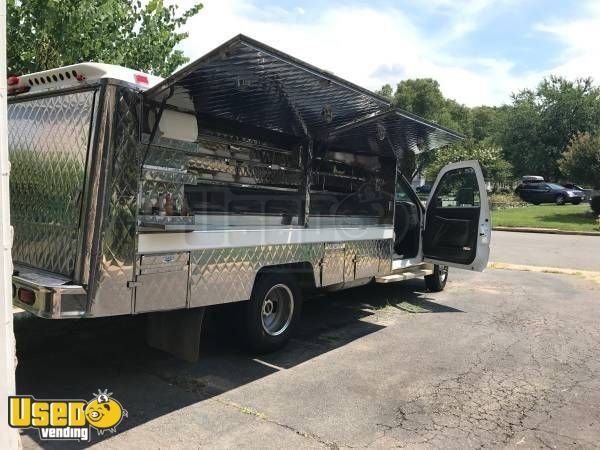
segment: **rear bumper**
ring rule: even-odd
[[[84,316],[86,311],[87,295],[86,291],[82,286],[65,284],[54,286],[48,286],[27,278],[15,275],[12,278],[12,289],[13,305],[23,309],[39,317],[51,319],[78,318]],[[20,290],[26,290],[33,293],[34,298],[31,304],[23,302],[19,298],[19,294]]]

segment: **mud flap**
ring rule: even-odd
[[[190,362],[197,362],[199,358],[199,348],[203,321],[205,313],[205,307],[200,308],[184,309],[162,312],[149,313],[147,317],[147,328],[146,337],[148,345],[159,350],[169,353],[180,359]]]

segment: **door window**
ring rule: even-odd
[[[466,161],[447,165],[442,169],[434,186],[430,202],[426,209],[422,248],[425,261],[472,270],[481,271],[486,267],[489,257],[490,225],[489,208],[483,175],[480,165],[475,161]]]
[[[434,196],[434,200],[436,208],[451,208],[480,207],[481,201],[476,174],[474,169],[470,167],[466,167],[453,170],[446,173],[440,181]]]
[[[396,202],[409,201],[413,202],[413,199],[409,192],[410,186],[402,179],[402,175],[400,173],[397,177],[395,197]]]

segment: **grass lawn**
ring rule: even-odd
[[[591,210],[588,203],[579,205],[565,205],[561,206],[553,205],[541,205],[537,206],[533,205],[524,207],[496,210],[492,211],[492,222],[493,226],[520,227],[551,228],[569,231],[600,231],[600,226],[596,220],[589,214]]]

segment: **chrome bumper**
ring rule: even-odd
[[[52,319],[77,318],[82,317],[86,310],[87,294],[83,286],[73,285],[45,286],[25,277],[13,275],[12,280],[12,296],[14,305],[35,315],[43,318]],[[19,290],[24,289],[33,292],[34,296],[34,300],[32,304],[25,303],[19,299]]]

